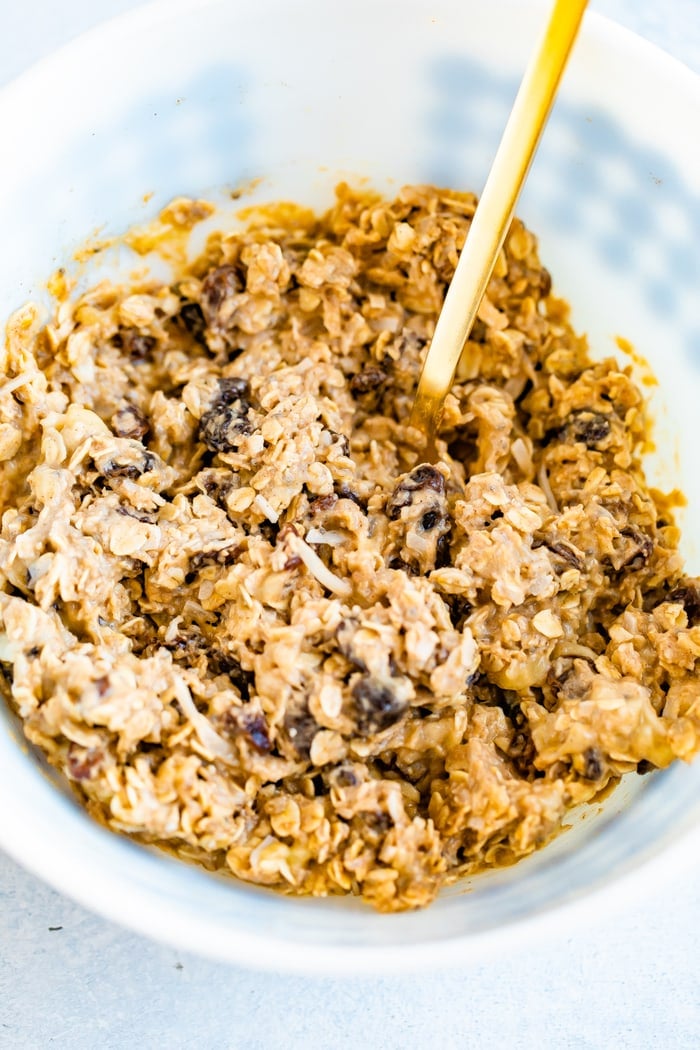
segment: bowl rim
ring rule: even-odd
[[[605,881],[587,888],[578,896],[549,903],[531,915],[508,920],[501,927],[461,934],[447,941],[439,938],[423,941],[417,953],[407,952],[405,946],[315,945],[294,953],[291,942],[264,930],[256,935],[219,928],[212,918],[193,919],[168,907],[156,890],[128,877],[122,869],[105,871],[98,865],[79,870],[66,849],[50,848],[36,836],[12,832],[31,824],[31,810],[26,810],[26,820],[0,821],[0,847],[13,859],[60,892],[108,920],[173,947],[191,951],[216,960],[264,971],[322,975],[409,973],[427,967],[438,969],[457,963],[480,962],[503,951],[543,942],[560,934],[564,912],[571,931],[580,928],[594,908],[598,917],[613,916],[645,895],[672,862],[678,873],[700,858],[700,822],[677,831],[672,841],[635,858]],[[96,41],[129,35],[203,8],[221,6],[224,0],[153,0],[89,27],[31,65],[0,89],[0,106],[10,106],[26,91],[32,91],[35,79],[50,79],[53,73]],[[610,18],[589,9],[585,16],[582,33],[591,42],[613,47],[661,71],[680,90],[700,96],[700,77],[679,59]],[[533,8],[544,8],[541,0],[529,0]],[[401,0],[381,0],[399,8]],[[274,5],[275,0],[259,0],[260,4]]]

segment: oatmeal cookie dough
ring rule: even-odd
[[[99,285],[76,300],[64,299],[46,326],[31,305],[12,318],[1,363],[0,412],[0,623],[4,690],[28,737],[71,782],[90,813],[106,826],[246,880],[299,894],[358,894],[384,912],[426,905],[447,880],[524,856],[553,836],[570,806],[595,797],[624,775],[692,757],[700,745],[700,585],[684,575],[676,529],[664,501],[647,487],[639,458],[645,432],[644,401],[628,370],[610,359],[593,363],[538,257],[535,237],[516,219],[499,260],[444,413],[438,465],[423,464],[406,424],[423,357],[477,202],[471,194],[406,186],[392,202],[342,186],[325,216],[261,224],[211,237],[204,254],[172,284]]]

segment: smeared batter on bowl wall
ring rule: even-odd
[[[341,186],[331,211],[281,226],[271,217],[242,232],[214,235],[202,257],[172,285],[97,286],[76,301],[65,299],[44,328],[30,306],[10,321],[0,392],[2,643],[5,692],[30,739],[73,784],[91,814],[106,825],[244,879],[298,893],[355,893],[385,912],[426,905],[448,879],[526,855],[555,834],[570,806],[598,796],[622,775],[690,758],[700,747],[700,586],[685,577],[667,502],[647,489],[639,458],[645,435],[644,403],[629,371],[610,359],[593,364],[539,260],[535,238],[516,220],[499,261],[446,409],[439,465],[422,464],[406,425],[420,365],[477,202],[472,195],[408,186],[391,202]]]

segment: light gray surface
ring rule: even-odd
[[[700,883],[695,862],[684,873],[670,870],[642,901],[631,902],[611,921],[598,918],[593,907],[585,931],[570,936],[563,918],[559,936],[497,961],[467,961],[458,972],[383,979],[310,979],[256,974],[180,954],[123,931],[61,897],[0,854],[0,1048],[62,1048],[78,1050],[121,1048],[293,1048],[496,1047],[531,1048],[696,1047],[700,1044]],[[46,0],[0,1],[0,83],[86,27],[135,5],[134,0],[64,0],[59,6]],[[700,71],[700,0],[593,0],[591,6],[642,33]],[[688,855],[700,862],[700,834]]]

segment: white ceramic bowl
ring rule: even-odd
[[[85,35],[26,74],[0,95],[3,161],[0,167],[0,315],[43,293],[42,283],[93,230],[112,234],[153,216],[174,194],[211,194],[261,176],[256,199],[288,198],[323,206],[339,178],[367,176],[381,189],[417,180],[481,189],[525,61],[545,13],[543,5],[515,0],[358,0],[341,6],[322,0],[291,4],[285,0],[163,0]],[[101,830],[30,756],[9,716],[0,722],[0,846],[61,890],[109,917],[174,944],[249,965],[324,972],[387,970],[462,962],[582,917],[595,889],[598,907],[651,884],[654,866],[678,861],[669,848],[699,818],[700,764],[627,781],[606,807],[518,866],[454,888],[425,912],[386,917],[350,901],[293,900],[208,875]],[[615,25],[589,14],[519,210],[540,237],[542,255],[597,355],[616,351],[613,336],[623,334],[649,360],[661,383],[653,401],[659,453],[649,469],[664,487],[682,486],[690,504],[683,521],[690,568],[700,569],[700,473],[695,468],[700,439],[700,308],[697,293],[700,265],[700,82],[682,66]],[[117,251],[98,265],[124,268],[131,262]]]

